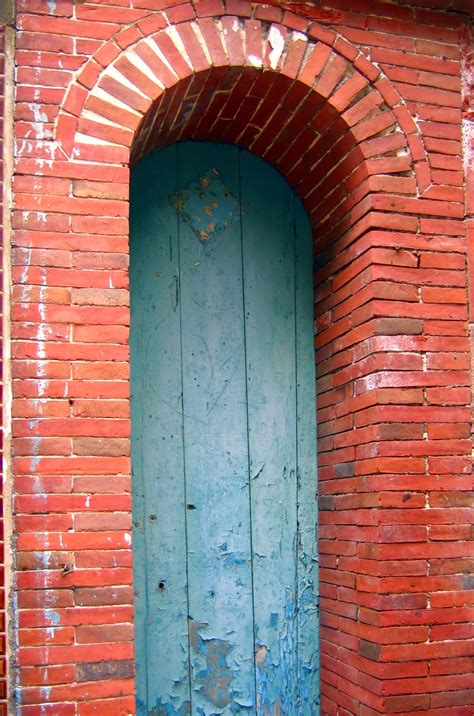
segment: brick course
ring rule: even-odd
[[[3,501],[0,495],[0,518],[1,524],[0,547],[0,652],[0,713],[6,713],[6,647],[5,618],[4,561],[4,540],[3,517]],[[4,133],[5,91],[5,28],[0,22],[0,234],[3,260],[4,232],[4,209],[3,205],[4,185],[3,156],[4,147],[3,142]],[[0,445],[3,466],[3,434]],[[3,497],[3,468],[0,473],[2,484],[1,494]],[[3,295],[0,289],[0,301],[3,301]],[[0,401],[3,405],[3,396]]]
[[[18,536],[15,587],[19,607],[18,654],[20,688],[16,695],[22,714],[128,714],[134,711],[133,676],[130,467],[128,453],[128,165],[155,148],[185,138],[238,142],[274,164],[301,196],[310,215],[315,237],[315,306],[318,385],[322,711],[324,715],[436,714],[466,716],[473,710],[472,582],[471,363],[467,266],[472,264],[472,196],[465,213],[464,180],[472,180],[472,149],[463,137],[474,136],[469,100],[471,39],[463,12],[447,13],[401,3],[333,2],[309,11],[292,2],[257,5],[234,1],[109,0],[83,3],[17,0],[16,156],[12,293],[15,528]]]

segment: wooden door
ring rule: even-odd
[[[133,534],[136,625],[137,707],[140,714],[209,716],[213,714],[314,715],[318,713],[318,652],[315,403],[311,232],[305,210],[282,176],[259,158],[232,145],[186,141],[150,155],[133,170],[131,195],[132,401]]]

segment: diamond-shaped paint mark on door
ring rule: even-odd
[[[222,183],[218,169],[211,168],[204,174],[191,182],[183,189],[170,196],[170,203],[175,206],[183,218],[190,226],[201,241],[208,241],[224,230],[240,217],[241,208],[237,197]]]

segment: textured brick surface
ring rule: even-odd
[[[4,552],[3,529],[3,503],[0,496],[0,522],[1,526],[0,539],[0,713],[6,713],[5,709],[6,689],[6,661],[5,656],[6,646],[5,623],[5,602],[4,579]],[[5,28],[0,23],[0,233],[2,252],[4,243],[3,230],[4,225],[3,200],[4,183],[3,178],[3,138],[4,116],[5,76]],[[2,489],[1,494],[3,494],[3,470],[0,470],[0,479],[2,482]],[[3,442],[0,442],[0,447],[3,466]],[[2,300],[2,291],[0,287],[0,303]]]
[[[408,3],[333,2],[319,8],[317,21],[294,3],[196,2],[105,0],[90,3],[18,1],[15,210],[13,216],[14,456],[17,563],[19,699],[22,714],[126,714],[133,712],[132,635],[131,508],[128,445],[128,164],[155,148],[186,137],[239,142],[277,166],[301,196],[310,215],[315,235],[320,520],[322,704],[323,715],[424,714],[466,716],[473,710],[472,570],[471,367],[467,265],[472,265],[472,220],[466,248],[464,178],[472,180],[472,162],[462,152],[462,128],[473,121],[468,100],[470,39],[464,14],[412,6]]]

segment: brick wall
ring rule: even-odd
[[[92,3],[18,1],[15,192],[13,274],[15,527],[18,535],[16,587],[19,609],[19,703],[24,714],[125,714],[133,711],[132,646],[128,630],[117,627],[132,622],[129,460],[121,438],[128,436],[128,311],[126,306],[129,161],[164,143],[190,137],[237,141],[275,164],[303,198],[315,231],[320,509],[322,713],[367,716],[391,713],[466,716],[472,713],[472,572],[471,379],[468,315],[462,126],[463,107],[461,53],[469,50],[466,15],[388,3],[334,1],[319,7],[205,0],[194,4],[151,0],[109,0]]]
[[[4,713],[6,694],[6,661],[5,657],[6,649],[5,618],[4,564],[3,520],[3,504],[0,496],[0,517],[2,528],[0,535],[0,713]],[[0,244],[3,248],[3,204],[2,200],[4,183],[3,182],[3,146],[4,126],[5,64],[5,28],[0,22],[0,236],[1,240]],[[3,450],[2,452],[2,465],[3,463]],[[2,483],[2,496],[3,494],[3,481]],[[2,300],[0,290],[0,301]]]

